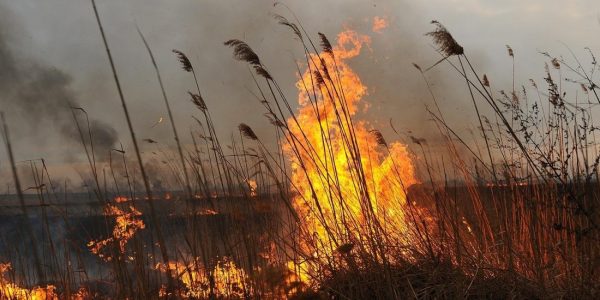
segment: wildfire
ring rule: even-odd
[[[257,196],[257,188],[258,186],[256,180],[248,179],[247,182],[250,192],[250,196],[254,197]]]
[[[198,215],[205,216],[213,215],[217,215],[220,214],[216,211],[215,210],[206,208],[207,209],[203,209],[198,212]]]
[[[227,258],[223,258],[223,260],[218,261],[214,268],[208,272],[200,266],[201,264],[196,260],[188,264],[177,262],[169,262],[168,267],[185,286],[185,291],[178,296],[183,298],[204,299],[210,299],[212,290],[212,297],[228,299],[238,299],[246,298],[251,292],[251,286],[249,276],[243,269],[236,266],[234,262]],[[165,264],[159,263],[155,268],[164,272],[167,268]],[[160,296],[164,297],[168,296],[165,289],[161,289]]]
[[[113,202],[119,203],[123,203],[131,200],[127,197],[123,196],[118,196],[113,199],[115,201]]]
[[[35,287],[31,289],[24,288],[20,287],[16,284],[7,279],[5,274],[11,269],[11,263],[0,263],[0,299],[15,299],[22,300],[20,299],[35,300],[58,300],[58,296],[55,290],[56,290],[55,286],[51,285],[47,285],[46,287]]]
[[[410,156],[405,145],[397,142],[387,144],[380,133],[374,130],[366,120],[357,120],[357,112],[368,107],[362,100],[367,94],[367,88],[346,61],[360,54],[361,48],[370,43],[370,38],[352,31],[344,31],[337,36],[337,44],[332,49],[310,57],[310,66],[302,75],[296,85],[299,90],[299,112],[295,120],[289,120],[291,134],[284,149],[291,163],[293,184],[299,194],[294,200],[294,205],[300,216],[307,236],[304,240],[305,250],[310,259],[330,257],[343,246],[358,242],[376,227],[385,231],[386,235],[394,234],[399,240],[406,229],[404,220],[405,190],[416,181]],[[303,266],[296,266],[301,269],[308,269]],[[301,140],[295,143],[294,138]],[[314,96],[311,91],[317,91]]]
[[[389,24],[388,23],[387,19],[383,17],[376,16],[373,18],[372,25],[372,31],[377,33],[381,33],[384,29],[388,27]]]
[[[91,252],[108,261],[112,260],[113,256],[105,253],[106,247],[110,245],[118,245],[118,247],[120,254],[124,254],[126,245],[130,239],[134,236],[137,231],[145,228],[144,222],[139,218],[142,214],[132,206],[129,206],[129,211],[127,212],[115,206],[108,204],[105,209],[105,215],[110,216],[114,216],[116,223],[113,229],[112,236],[106,239],[97,241],[90,241],[87,245]]]

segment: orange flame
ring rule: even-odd
[[[11,263],[0,263],[0,299],[37,300],[58,300],[58,296],[55,290],[56,290],[55,286],[51,285],[47,285],[46,287],[35,287],[31,289],[23,288],[14,283],[11,282],[6,278],[5,273],[11,269]]]
[[[257,188],[258,186],[256,180],[248,179],[246,181],[248,185],[250,192],[250,196],[254,197],[257,196]]]
[[[210,297],[211,285],[211,281],[213,286],[212,289],[213,296],[220,299],[240,299],[245,298],[252,293],[251,288],[250,279],[247,273],[241,268],[237,267],[235,263],[227,258],[223,258],[223,260],[219,261],[210,272],[213,278],[209,278],[207,270],[202,269],[198,261],[187,264],[180,262],[169,262],[168,267],[160,262],[155,268],[164,272],[167,268],[175,273],[176,278],[184,284],[186,290],[177,296],[181,298],[206,299]],[[159,296],[163,297],[174,296],[168,294],[165,288],[159,290]]]
[[[123,203],[131,200],[127,197],[123,196],[118,196],[113,199],[115,201],[113,202],[119,203]]]
[[[140,230],[145,228],[144,222],[139,218],[142,214],[132,206],[129,206],[129,211],[127,212],[115,206],[108,204],[105,209],[105,215],[110,216],[115,216],[116,225],[113,229],[112,236],[106,239],[97,241],[90,241],[87,245],[91,252],[97,255],[107,261],[111,261],[114,257],[112,255],[104,253],[107,246],[116,244],[119,248],[120,254],[124,254],[126,249],[126,245],[131,238]]]
[[[337,37],[337,44],[330,53],[313,54],[309,59],[310,65],[295,86],[299,89],[299,112],[295,121],[290,118],[290,137],[284,148],[291,163],[293,185],[300,194],[294,198],[294,205],[306,227],[305,250],[313,260],[317,256],[329,257],[344,244],[352,243],[361,239],[361,234],[367,232],[367,227],[378,225],[384,230],[400,235],[406,231],[403,209],[406,201],[405,189],[415,183],[414,168],[406,146],[397,142],[388,144],[375,134],[367,121],[355,119],[359,109],[367,109],[367,104],[361,101],[367,94],[367,88],[346,61],[360,54],[362,47],[370,43],[370,38],[352,31],[343,31]],[[293,142],[293,136],[302,138],[301,142]],[[303,270],[305,266],[296,266]],[[320,74],[315,75],[317,69]]]
[[[383,17],[376,16],[373,18],[372,25],[372,31],[376,33],[381,33],[384,29],[388,27],[389,24],[388,23],[387,18]]]

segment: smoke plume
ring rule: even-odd
[[[78,131],[75,122],[75,118],[80,124],[85,142],[88,146],[93,144],[98,159],[104,159],[117,140],[117,132],[109,125],[90,116],[89,125],[86,117],[82,112],[77,96],[70,88],[72,78],[62,71],[27,57],[21,57],[10,47],[21,33],[14,30],[18,23],[10,16],[10,11],[0,7],[0,51],[0,90],[3,94],[0,98],[0,106],[9,116],[9,122],[19,120],[13,126],[13,138],[20,139],[25,138],[44,142],[44,138],[38,133],[47,126],[57,130],[61,138],[68,143],[75,145],[81,142],[81,136]]]

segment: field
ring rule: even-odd
[[[547,55],[546,78],[499,92],[470,60],[463,48],[440,22],[433,21],[429,35],[441,58],[426,68],[414,63],[414,75],[423,78],[422,88],[432,96],[427,109],[445,149],[434,153],[427,140],[392,129],[396,136],[385,136],[358,112],[366,109],[366,88],[348,61],[369,46],[368,37],[347,29],[334,38],[306,32],[301,22],[276,15],[279,24],[290,30],[294,43],[305,51],[304,61],[298,66],[297,97],[287,96],[260,56],[243,40],[224,41],[224,47],[249,68],[257,93],[252,95],[273,127],[274,137],[258,136],[251,127],[241,122],[229,141],[223,142],[215,132],[220,120],[211,114],[211,99],[203,98],[193,63],[184,52],[173,50],[183,70],[196,81],[188,94],[197,111],[196,127],[189,132],[192,143],[184,144],[176,127],[158,66],[142,32],[138,31],[153,65],[174,141],[169,152],[160,153],[162,165],[151,165],[141,149],[157,141],[138,138],[130,120],[136,114],[129,111],[100,15],[94,6],[96,19],[133,146],[98,154],[88,116],[94,112],[72,106],[73,123],[89,163],[87,193],[71,192],[54,180],[43,159],[16,163],[8,124],[2,116],[2,130],[14,183],[0,200],[0,299],[346,299],[515,298],[598,298],[600,293],[600,193],[598,175],[600,160],[593,109],[600,101],[594,76],[598,66],[590,50],[590,66],[582,65],[576,55],[569,59]],[[441,64],[449,64],[465,85],[454,87],[468,90],[476,116],[476,139],[473,143],[447,123],[427,72]],[[26,188],[20,183],[26,175],[36,186]],[[514,51],[507,45],[507,57],[514,62]],[[277,147],[268,146],[265,140],[276,140]]]

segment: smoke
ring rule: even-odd
[[[81,144],[81,139],[71,110],[75,107],[80,107],[77,96],[71,89],[72,78],[65,72],[26,57],[20,57],[11,47],[22,34],[13,28],[20,28],[9,11],[0,5],[0,60],[0,89],[2,93],[0,100],[0,106],[10,116],[9,121],[14,132],[13,137],[17,139],[25,137],[37,141],[44,141],[45,128],[49,126],[56,129],[62,139],[68,144]],[[88,146],[93,144],[95,150],[100,160],[104,159],[117,140],[117,131],[107,124],[98,120],[90,119],[89,125],[81,110],[75,109],[75,116],[85,134],[84,139]]]
[[[215,120],[217,134],[226,144],[240,122],[247,123],[268,146],[276,144],[275,130],[264,116],[263,108],[254,97],[258,92],[245,64],[235,61],[222,42],[234,38],[246,41],[259,55],[293,104],[296,97],[297,63],[304,67],[303,48],[288,28],[278,25],[271,13],[281,14],[295,22],[294,14],[298,16],[311,38],[317,38],[317,32],[324,32],[332,42],[338,32],[349,29],[372,36],[372,45],[358,57],[349,62],[368,88],[369,94],[365,99],[371,107],[361,118],[367,119],[390,140],[399,139],[390,126],[390,119],[398,130],[427,140],[430,145],[436,143],[437,131],[423,105],[432,101],[422,79],[411,63],[417,63],[424,68],[440,58],[430,47],[431,41],[423,34],[433,29],[429,22],[434,17],[444,21],[443,17],[419,10],[418,6],[408,1],[381,1],[337,0],[313,2],[286,2],[292,12],[282,5],[273,6],[273,1],[255,1],[133,0],[129,1],[99,1],[99,8],[131,113],[133,125],[140,140],[150,138],[159,142],[161,146],[174,144],[169,121],[153,126],[166,113],[154,71],[135,28],[135,22],[142,29],[157,59],[183,145],[192,144],[188,133],[199,130],[192,117],[201,115],[189,101],[188,91],[196,88],[190,73],[182,71],[171,49],[179,49],[186,53],[196,69],[201,92]],[[0,101],[3,110],[12,110],[11,121],[15,138],[28,139],[14,147],[27,147],[28,155],[54,155],[53,163],[84,162],[79,133],[73,119],[70,106],[81,107],[88,111],[94,147],[102,160],[118,138],[116,132],[127,132],[121,115],[113,113],[118,103],[106,57],[89,2],[58,0],[44,3],[32,0],[23,0],[18,2],[5,1],[0,13],[0,30],[9,30],[0,36],[0,85],[4,95]],[[471,112],[468,95],[463,94],[456,86],[465,87],[460,77],[448,78],[452,71],[441,65],[427,74],[439,98],[441,109],[449,112],[447,119],[453,127],[465,127]],[[372,22],[378,16],[389,20],[388,28],[373,33]],[[74,110],[86,138],[88,138],[86,114],[79,110]],[[33,52],[26,49],[27,36],[18,22],[24,23],[32,34]],[[58,70],[41,63],[41,58],[63,69]],[[142,144],[142,153],[147,156],[150,145]],[[447,27],[454,33],[455,25],[448,22]],[[125,143],[124,149],[129,154],[131,145]],[[18,56],[23,52],[30,53],[29,57]],[[462,43],[462,36],[457,33],[457,39]],[[475,55],[469,46],[469,55]],[[64,145],[74,145],[68,150]]]

